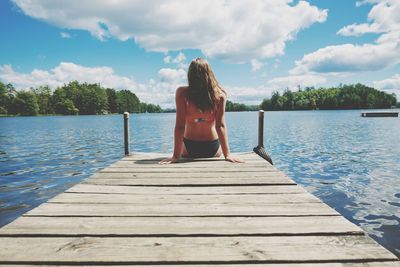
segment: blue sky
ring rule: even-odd
[[[161,0],[133,1],[91,0],[50,1],[6,0],[0,2],[0,80],[21,89],[47,84],[54,88],[72,80],[99,82],[104,86],[131,90],[137,94],[142,101],[157,103],[164,107],[173,107],[175,87],[185,84],[187,66],[194,57],[205,57],[210,62],[220,83],[228,90],[230,100],[256,105],[276,90],[309,86],[335,86],[341,83],[362,83],[396,94],[400,99],[400,15],[400,0],[337,0],[333,1],[321,0],[299,1],[273,0],[227,1],[211,0],[197,1]]]

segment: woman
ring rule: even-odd
[[[225,127],[225,108],[227,96],[225,90],[219,85],[209,64],[205,59],[197,58],[191,62],[188,72],[188,86],[178,88],[176,92],[176,121],[174,133],[174,151],[172,157],[160,161],[161,164],[167,164],[177,162],[181,156],[194,158],[205,157],[219,157],[222,153],[227,161],[237,163],[245,162],[240,159],[233,157],[230,153],[227,134],[227,130]]]

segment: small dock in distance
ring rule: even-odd
[[[135,153],[104,169],[0,229],[0,266],[195,266],[199,267],[214,266],[228,267],[291,266],[312,266],[316,267],[339,266],[400,266],[397,257],[372,240],[358,227],[348,221],[334,210],[309,193],[274,167],[254,153],[245,153],[240,155],[247,163],[233,164],[220,159],[206,159],[184,160],[180,163],[160,166],[157,162],[168,155],[145,153]]]
[[[361,116],[364,117],[398,117],[399,112],[364,112],[366,113],[361,113]]]

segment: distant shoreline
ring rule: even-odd
[[[361,111],[384,110],[400,110],[400,107],[393,107],[391,108],[381,108],[361,109],[357,108],[351,109],[353,108],[341,109],[313,109],[315,110],[310,109],[306,110],[302,109],[294,110],[263,110],[266,112],[288,112],[311,111],[315,112],[322,111],[357,111],[357,110]],[[73,115],[53,114],[49,114],[27,115],[22,115],[16,114],[18,115],[6,114],[0,114],[0,118],[13,117],[63,117],[70,116],[68,117],[85,116],[97,116],[122,115],[124,114],[117,113],[113,113],[111,114],[79,114]],[[149,113],[137,112],[133,112],[129,114],[159,114],[176,113],[174,112],[163,112]],[[236,112],[258,112],[255,110],[252,110],[248,111],[226,111],[227,113]]]

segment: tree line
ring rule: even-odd
[[[226,108],[224,109],[228,112],[233,111],[255,111],[259,110],[259,106],[257,105],[247,105],[245,104],[232,102],[228,100],[226,104]]]
[[[338,109],[374,109],[389,108],[398,105],[395,94],[389,94],[359,83],[354,85],[342,85],[338,87],[326,88],[322,88],[306,87],[305,90],[300,90],[293,92],[288,89],[281,94],[278,92],[274,92],[271,97],[262,101],[260,108],[264,110],[315,110],[319,109],[323,110]]]
[[[69,115],[75,115],[80,114],[85,115],[117,113],[122,113],[126,111],[131,113],[135,112],[139,113],[146,112],[152,113],[157,112],[162,112],[161,106],[157,105],[141,102],[135,94],[128,90],[117,90],[110,88],[104,88],[99,84],[80,83],[76,80],[55,89],[54,92],[47,86],[41,86],[27,90],[16,90],[12,84],[5,84],[0,81],[0,114],[17,115],[37,115],[41,114],[46,115],[52,114]]]
[[[135,94],[128,90],[117,90],[110,88],[104,88],[99,84],[81,83],[74,81],[57,88],[53,91],[47,86],[41,86],[27,90],[16,90],[12,84],[5,84],[0,81],[0,114],[13,115],[42,115],[56,114],[65,115],[122,113],[126,111],[132,113],[144,113],[175,112],[175,109],[163,109],[158,105],[141,102]],[[389,94],[361,84],[343,85],[338,87],[320,88],[307,87],[293,92],[288,89],[282,93],[274,92],[270,98],[264,99],[260,105],[248,105],[227,101],[226,106],[226,111],[254,111],[259,109],[268,110],[304,110],[327,109],[351,109],[390,108],[394,106],[400,107],[397,102],[395,94]]]

